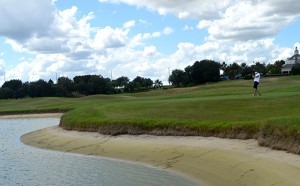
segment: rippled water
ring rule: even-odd
[[[70,185],[74,186],[77,185],[84,186],[88,185],[107,186],[140,186],[144,185],[163,186],[182,186],[197,185],[197,184],[178,174],[155,168],[148,166],[121,161],[113,160],[90,156],[59,152],[40,149],[28,146],[20,142],[20,136],[28,132],[51,126],[58,124],[59,118],[36,118],[34,119],[0,119],[0,139],[1,143],[0,156],[0,185],[3,186],[25,185],[23,186],[48,185]]]

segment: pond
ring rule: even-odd
[[[56,125],[59,123],[59,118],[26,118],[22,119],[0,119],[0,139],[1,143],[0,156],[0,186],[25,185],[60,185],[80,185],[115,186],[119,185],[126,186],[140,186],[144,185],[163,186],[181,186],[198,185],[185,177],[175,172],[168,171],[141,164],[137,164],[129,162],[84,155],[52,151],[28,146],[20,142],[20,137],[29,132]]]

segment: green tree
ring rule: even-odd
[[[81,81],[77,83],[74,85],[75,91],[81,94],[88,95],[87,92],[87,83],[85,83],[82,79]]]
[[[236,79],[236,77],[237,75],[242,73],[242,67],[236,63],[233,63],[231,64],[225,68],[224,73],[224,74],[228,75],[230,79]]]
[[[140,90],[142,89],[143,79],[142,77],[138,76],[134,79],[133,78],[132,84],[133,82],[134,89],[139,91]]]
[[[253,68],[249,66],[245,63],[242,63],[241,66],[241,74],[244,79],[252,78],[252,74],[254,74],[254,72]]]
[[[100,75],[92,75],[90,79],[88,81],[87,87],[87,91],[89,95],[98,94],[105,94],[112,93],[112,88],[110,79],[106,78],[104,78]]]
[[[267,74],[268,71],[266,65],[264,63],[256,62],[255,63],[255,64],[251,66],[253,68],[254,72],[258,72],[263,74],[263,75]]]
[[[153,88],[153,84],[154,84],[152,80],[149,78],[144,78],[143,83],[143,87],[145,87],[148,91],[152,86]]]
[[[163,85],[162,81],[161,81],[158,79],[154,81],[154,88],[156,89],[160,89]]]
[[[41,79],[35,82],[31,82],[29,85],[29,96],[32,97],[40,97],[53,96],[53,92],[51,82],[49,83],[44,80]]]
[[[14,92],[13,93],[12,99],[13,98],[21,98],[26,96],[22,94],[22,82],[21,80],[13,79],[14,80],[6,81],[2,86],[2,88],[9,88],[5,90],[6,92],[10,92],[7,90],[9,89]]]
[[[285,61],[281,60],[278,60],[277,62],[276,60],[274,64],[268,64],[267,67],[267,74],[271,74],[269,75],[276,74],[281,74],[281,69],[284,64],[285,64]]]
[[[201,61],[196,61],[192,67],[191,72],[191,76],[193,83],[198,84],[200,84],[208,82],[215,82],[220,80],[220,67],[221,67],[219,63],[211,60],[203,60]]]
[[[138,76],[132,81],[132,82],[135,89],[139,91],[142,90],[148,90],[153,86],[153,82],[150,78],[146,78]]]
[[[74,92],[74,85],[72,80],[67,77],[59,77],[57,81],[56,93],[59,95],[66,97],[71,97],[72,95],[73,90]]]
[[[13,99],[14,95],[14,91],[11,89],[7,87],[2,87],[0,90],[0,99]]]
[[[93,75],[88,81],[87,87],[87,91],[89,95],[100,94],[101,90],[100,92],[101,86],[101,81],[102,75],[101,77],[97,75]]]
[[[192,77],[193,66],[188,66],[184,69],[185,71],[185,73],[182,80],[182,84],[185,86],[188,86],[193,84]]]
[[[134,83],[132,82],[130,82],[125,86],[124,91],[127,92],[134,92]]]
[[[128,77],[124,76],[122,76],[120,77],[115,80],[114,81],[115,86],[120,87],[125,87],[129,82],[130,81]]]
[[[73,79],[74,87],[74,91],[81,94],[86,95],[88,95],[88,90],[87,92],[88,84],[89,79],[93,76],[89,75],[84,75],[82,76],[75,76]]]
[[[171,82],[173,86],[178,87],[183,84],[183,81],[186,76],[186,74],[183,70],[177,69],[175,69],[175,71],[174,69],[169,77],[169,82]]]
[[[294,65],[291,70],[292,75],[300,75],[300,63],[299,65],[298,63]]]

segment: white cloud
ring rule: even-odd
[[[210,35],[208,39],[215,40],[227,40],[242,41],[255,40],[273,36],[277,34],[284,28],[289,24],[293,22],[300,14],[300,12],[295,11],[294,4],[299,11],[300,7],[298,1],[294,0],[290,0],[288,4],[286,1],[276,1],[272,0],[262,1],[252,1],[239,1],[227,8],[220,19],[210,20],[201,20],[198,25],[198,28],[201,29],[207,28]],[[290,9],[291,5],[293,6],[292,10]]]
[[[31,69],[33,68],[34,64],[32,64],[28,62],[21,62],[23,63],[19,63],[15,68],[8,70],[6,70],[6,80],[14,79],[18,79],[26,81],[27,79],[28,81],[28,76],[32,76],[34,74],[30,74]]]
[[[114,29],[108,26],[103,29],[97,31],[94,41],[94,45],[92,45],[98,49],[113,48],[115,48],[122,47],[126,45],[127,41],[127,31],[126,31],[119,29]]]
[[[144,40],[149,40],[149,39],[162,37],[164,35],[169,35],[173,33],[175,31],[170,27],[166,27],[160,32],[145,33],[140,33],[135,36],[132,38],[130,40],[129,44],[126,46],[133,48],[137,47],[138,46],[145,45],[143,44]]]
[[[20,64],[13,68],[6,69],[4,62],[0,60],[0,71],[5,68],[7,75],[7,79],[17,78],[26,81],[34,81],[41,78],[47,80],[55,78],[56,74],[72,78],[77,75],[90,74],[100,74],[108,78],[112,69],[114,78],[124,75],[132,79],[138,75],[167,82],[169,71],[178,68],[182,69],[198,60],[209,59],[229,63],[235,62],[240,63],[245,62],[249,64],[256,60],[267,63],[271,63],[277,60],[285,59],[293,53],[293,49],[281,48],[274,43],[274,39],[269,37],[277,32],[295,18],[297,11],[293,9],[289,13],[280,1],[265,1],[258,4],[254,1],[221,1],[217,0],[209,1],[171,1],[145,0],[141,1],[133,0],[116,0],[111,2],[121,2],[156,11],[162,14],[172,14],[182,19],[191,17],[201,20],[197,26],[201,29],[208,29],[209,37],[204,43],[197,44],[188,42],[178,43],[176,51],[167,55],[160,52],[155,44],[147,44],[148,40],[160,38],[173,33],[173,28],[167,27],[145,33],[135,33],[131,30],[136,26],[136,20],[131,20],[122,24],[121,28],[114,28],[110,26],[100,27],[92,27],[89,22],[95,18],[93,11],[77,19],[78,8],[74,6],[69,9],[54,12],[51,4],[50,10],[53,20],[49,22],[45,28],[29,30],[21,43],[20,37],[13,37],[14,35],[4,34],[0,24],[0,34],[7,37],[6,41],[15,51],[31,53],[37,56],[33,59],[22,59]],[[139,19],[137,23],[148,24],[147,21]],[[193,29],[193,27],[186,25],[185,30]],[[99,1],[109,3],[106,0]],[[5,14],[0,13],[0,17]]]
[[[259,41],[239,42],[231,44],[220,42],[207,42],[201,45],[196,45],[192,43],[179,43],[175,53],[168,55],[160,54],[155,46],[145,46],[141,51],[126,47],[122,47],[111,49],[106,49],[106,53],[92,53],[90,59],[73,60],[69,57],[63,54],[42,54],[37,56],[33,61],[21,63],[14,69],[10,70],[7,74],[7,78],[18,78],[33,81],[42,78],[47,80],[51,78],[54,80],[56,72],[60,76],[64,75],[71,78],[77,75],[90,74],[100,74],[106,77],[110,77],[110,71],[113,70],[113,77],[116,78],[123,75],[128,76],[131,80],[137,76],[148,77],[152,79],[159,79],[166,83],[168,78],[168,72],[174,70],[175,68],[184,69],[186,66],[191,65],[196,61],[204,59],[210,59],[222,62],[230,63],[234,62],[241,63],[245,62],[251,64],[253,61],[260,60],[265,63],[272,63],[277,60],[284,59],[290,56],[291,49],[282,49],[275,45],[272,40],[263,40]]]
[[[39,37],[35,35],[25,41],[27,42],[19,42],[19,40],[10,39],[6,39],[6,43],[12,46],[13,49],[17,52],[28,52],[36,55],[36,58],[31,60],[22,59],[17,66],[8,70],[7,75],[8,79],[21,79],[25,81],[33,81],[42,78],[46,79],[53,78],[55,73],[59,73],[61,75],[67,75],[71,77],[80,74],[99,74],[102,72],[96,70],[105,70],[106,61],[101,60],[106,59],[110,54],[109,50],[113,48],[116,49],[125,46],[128,41],[128,28],[135,25],[133,20],[124,24],[126,28],[112,28],[108,26],[103,28],[92,28],[88,22],[95,17],[92,12],[85,16],[79,19],[76,19],[78,8],[73,6],[69,9],[58,11],[54,14],[55,19],[50,27],[48,34],[42,37]]]
[[[143,7],[150,10],[158,12],[161,15],[171,14],[176,16],[182,19],[185,18],[211,19],[215,19],[215,18],[219,17],[219,10],[225,8],[230,4],[231,0],[192,0],[188,1],[172,0],[163,0],[165,1],[157,0],[103,0],[99,0],[99,2],[104,3],[124,3],[130,5],[139,7]]]
[[[163,32],[165,35],[169,35],[175,31],[171,28],[170,27],[166,27],[163,31]]]
[[[21,1],[17,0],[0,0],[0,35],[19,41],[23,41],[30,37],[34,35],[45,35],[49,29],[49,27],[53,20],[53,13],[55,9],[51,0],[38,0],[40,1],[32,0]]]
[[[144,47],[143,55],[146,57],[150,57],[158,54],[158,53],[155,46],[148,46]]]
[[[207,39],[214,40],[223,40],[242,41],[255,40],[273,36],[279,33],[285,27],[293,22],[296,18],[300,16],[300,3],[296,0],[290,0],[286,1],[278,0],[267,0],[263,1],[251,0],[201,0],[181,1],[167,0],[163,1],[159,0],[99,0],[99,2],[112,3],[123,3],[134,6],[141,7],[157,12],[161,15],[165,15],[169,14],[174,15],[181,19],[194,18],[199,20],[198,29],[207,29],[210,35]]]
[[[130,21],[129,21],[125,23],[124,23],[123,27],[126,28],[130,28],[134,26],[135,26],[135,22],[136,21],[132,20]]]

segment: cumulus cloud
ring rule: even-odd
[[[147,40],[154,38],[159,38],[163,36],[164,35],[169,35],[173,33],[175,31],[170,27],[166,27],[161,31],[157,31],[150,33],[140,33],[134,36],[133,38],[129,39],[129,44],[126,46],[133,48],[137,47],[138,46],[144,45],[144,41]]]
[[[266,63],[271,63],[277,60],[285,59],[293,53],[293,49],[281,48],[277,46],[271,36],[277,33],[285,26],[293,21],[298,15],[299,6],[293,7],[289,11],[281,0],[245,1],[193,0],[189,1],[169,0],[164,1],[154,0],[98,0],[103,3],[122,3],[145,8],[163,15],[170,14],[174,15],[181,19],[193,18],[199,20],[198,29],[207,29],[209,35],[203,43],[180,42],[174,52],[170,54],[162,54],[154,44],[146,44],[150,39],[154,40],[174,33],[174,29],[168,26],[164,26],[158,30],[154,31],[135,33],[131,30],[140,25],[150,25],[149,20],[130,20],[122,24],[120,28],[108,26],[98,27],[92,27],[89,22],[95,18],[93,11],[81,17],[78,16],[78,8],[74,6],[64,10],[55,10],[51,1],[41,0],[37,2],[33,0],[28,0],[29,4],[34,1],[38,5],[23,5],[29,7],[40,6],[41,16],[45,22],[37,27],[31,26],[34,24],[25,25],[23,21],[31,21],[39,23],[39,18],[32,17],[22,18],[23,28],[17,28],[25,31],[22,36],[12,30],[16,27],[7,25],[3,26],[4,22],[2,16],[16,13],[12,10],[3,13],[5,5],[0,7],[0,23],[0,35],[7,38],[5,42],[11,46],[15,51],[35,54],[35,59],[24,59],[15,67],[6,70],[7,79],[17,78],[26,81],[34,81],[41,78],[46,80],[50,79],[55,80],[56,75],[72,77],[85,74],[99,74],[109,78],[112,70],[114,79],[123,75],[132,79],[138,75],[161,80],[167,82],[169,72],[176,68],[182,69],[198,60],[209,59],[229,63],[235,62],[240,63],[251,63],[257,60]],[[5,62],[0,60],[0,74],[4,72]],[[183,30],[190,30],[196,27],[188,25]],[[9,1],[13,4],[17,3],[17,0]],[[298,2],[289,0],[289,4]],[[13,22],[18,25],[18,21]]]
[[[157,0],[103,0],[99,0],[99,2],[104,3],[124,3],[130,5],[139,7],[143,7],[150,10],[158,12],[161,15],[171,14],[176,16],[182,19],[187,18],[210,19],[214,19],[220,16],[219,14],[219,10],[224,8],[228,6],[231,0],[191,0],[187,1],[177,0],[163,0],[165,1]]]
[[[101,74],[100,70],[104,70],[106,64],[110,49],[115,49],[124,47],[128,40],[128,28],[134,26],[135,22],[131,21],[124,23],[124,28],[112,28],[108,26],[103,28],[91,28],[89,21],[94,18],[94,14],[91,12],[84,16],[78,19],[76,19],[78,8],[74,6],[69,9],[55,12],[53,21],[49,27],[49,31],[44,36],[33,35],[22,42],[15,38],[8,38],[5,42],[11,46],[14,51],[35,54],[37,58],[29,60],[27,59],[21,60],[17,66],[7,71],[7,75],[8,79],[21,79],[25,81],[33,81],[42,78],[47,79],[55,77],[55,73],[72,77],[79,74]]]
[[[145,57],[157,55],[158,54],[157,50],[155,46],[147,46],[145,47],[144,48],[143,54]]]
[[[206,39],[215,40],[224,40],[241,41],[256,40],[276,35],[284,28],[293,22],[296,18],[300,16],[300,3],[296,0],[289,0],[285,1],[279,0],[267,0],[263,1],[251,0],[193,0],[189,1],[171,0],[167,0],[163,1],[159,0],[99,0],[99,2],[106,3],[123,3],[134,6],[141,7],[157,12],[161,15],[165,15],[169,14],[174,15],[181,19],[193,18],[199,20],[198,29],[208,29],[209,37]],[[185,27],[186,31],[189,27]]]
[[[42,36],[37,35],[33,35],[24,41],[20,41],[14,38],[10,38],[6,40],[6,43],[11,45],[14,50],[18,52],[26,52],[35,54],[44,53],[81,53],[91,49],[90,45],[91,43],[90,35],[92,31],[88,22],[90,20],[94,18],[93,13],[90,13],[78,20],[76,19],[77,7],[72,7],[63,11],[59,11],[54,14],[54,19],[49,28],[48,33]]]
[[[208,29],[209,37],[210,40],[227,40],[242,41],[255,40],[273,36],[277,34],[284,28],[289,24],[293,22],[300,14],[299,12],[293,11],[290,10],[290,5],[294,3],[298,10],[300,7],[299,3],[295,0],[288,3],[284,1],[274,1],[269,0],[265,1],[239,1],[226,9],[226,10],[222,15],[220,19],[212,20],[201,20],[198,25],[198,29]],[[288,4],[289,6],[285,6]],[[291,9],[295,9],[294,7]]]
[[[115,48],[122,47],[126,45],[127,35],[127,31],[125,31],[121,29],[114,29],[108,26],[103,29],[97,31],[94,41],[94,46],[99,49],[111,48]]]
[[[142,44],[143,40],[152,38],[161,37],[162,33],[167,34],[171,34],[172,28],[167,28],[160,32],[147,33],[139,34],[130,39],[128,35],[130,29],[136,25],[134,20],[123,23],[123,28],[113,28],[109,26],[102,28],[91,28],[89,21],[94,18],[93,12],[78,19],[76,18],[78,9],[77,7],[70,7],[72,8],[56,12],[54,16],[55,18],[51,26],[47,36],[40,37],[34,36],[28,38],[26,42],[22,42],[12,39],[7,39],[6,43],[11,45],[14,50],[18,52],[28,52],[36,55],[35,59],[29,60],[23,59],[15,68],[7,70],[7,75],[8,79],[21,79],[24,81],[34,81],[40,79],[50,79],[55,80],[55,76],[67,76],[71,78],[77,75],[88,74],[101,74],[106,77],[109,77],[110,71],[114,68],[120,75],[126,75],[132,78],[133,75],[146,73],[151,67],[152,62],[148,57],[154,60],[159,54],[155,46],[145,46],[143,50],[133,50],[138,45],[134,42]]]
[[[46,34],[53,20],[53,13],[55,9],[53,4],[51,0],[38,0],[40,1],[32,0],[21,1],[17,0],[0,0],[0,35],[6,37],[19,41],[23,41],[32,36],[37,35],[41,36]]]

